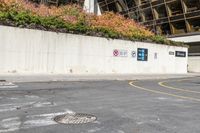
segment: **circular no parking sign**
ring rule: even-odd
[[[118,56],[119,54],[119,52],[116,48],[113,52],[113,56]]]

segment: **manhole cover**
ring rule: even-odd
[[[68,114],[60,115],[55,117],[54,119],[57,123],[64,124],[83,124],[92,122],[96,120],[98,118],[93,115],[88,114],[76,113],[70,113]]]

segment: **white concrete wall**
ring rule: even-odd
[[[0,26],[0,73],[46,73],[54,73],[58,74],[60,73],[65,74],[69,73],[78,74],[90,74],[119,73],[123,74],[127,73],[131,74],[146,73],[187,73],[187,58],[181,57],[176,57],[173,55],[169,55],[169,51],[186,51],[187,53],[187,48],[147,43],[126,41],[122,40],[110,40],[103,38],[69,34],[50,32],[43,31],[37,30],[23,29],[3,26]],[[137,51],[137,48],[148,48],[149,54],[148,61],[146,62],[137,61],[137,57],[133,58],[131,55],[131,51]],[[128,50],[128,57],[113,57],[113,49]],[[158,56],[157,59],[154,59],[154,55],[156,52]]]
[[[200,72],[200,56],[189,56],[188,59],[188,65],[189,63],[188,68],[189,72]]]
[[[200,56],[189,56],[188,59],[188,71],[191,72],[200,72]],[[190,44],[195,43],[197,45],[199,45],[200,44],[200,35],[192,35],[188,36],[184,36],[180,37],[169,38],[174,41],[179,41],[183,42],[188,43]],[[200,49],[198,50],[198,47],[195,47],[195,50],[196,48],[195,52],[196,50],[199,51],[200,51]],[[193,46],[190,46],[192,47],[194,47],[194,45],[194,44],[193,45]],[[193,50],[194,48],[192,48]],[[199,41],[199,44],[198,43]]]
[[[170,40],[182,42],[189,43],[196,42],[200,42],[200,35],[192,35],[188,36],[184,36],[178,37],[169,38]]]

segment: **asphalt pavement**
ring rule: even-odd
[[[19,82],[0,82],[0,133],[81,133],[200,133],[200,77],[196,76],[194,77],[190,77],[167,79],[168,78],[162,79],[146,80],[142,79],[117,81],[118,80],[80,81],[61,81]],[[66,114],[74,114],[76,113],[81,113],[90,114],[96,116],[97,120],[86,124],[60,124],[54,121],[54,119],[57,115]]]

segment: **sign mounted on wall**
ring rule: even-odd
[[[169,51],[169,55],[174,55],[174,52],[173,51]]]
[[[154,59],[157,59],[158,57],[158,53],[154,53]]]
[[[128,57],[128,51],[126,50],[120,50],[117,49],[113,50],[113,56],[118,57]]]
[[[132,51],[131,54],[132,57],[136,57],[136,51]]]
[[[128,57],[128,51],[126,50],[120,50],[120,57]]]
[[[119,52],[116,48],[114,51],[113,49],[113,56],[117,56],[116,57],[119,55]]]
[[[142,48],[138,48],[137,53],[137,60],[140,61],[147,61],[148,59],[148,49]]]
[[[176,51],[175,54],[176,57],[186,57],[186,52],[184,51]]]

